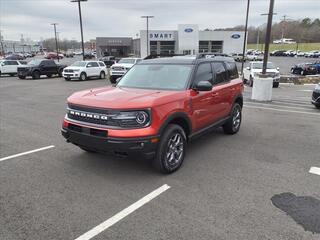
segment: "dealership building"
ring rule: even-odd
[[[110,55],[118,57],[123,57],[131,55],[138,56],[143,58],[147,56],[147,53],[152,54],[192,54],[192,55],[206,52],[229,53],[241,53],[243,47],[244,31],[214,31],[200,30],[197,24],[179,24],[177,30],[149,30],[149,37],[147,37],[147,30],[140,30],[140,38],[132,39],[134,38],[97,37],[96,42],[97,53],[98,57],[105,55]]]

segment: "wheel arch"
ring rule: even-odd
[[[189,136],[192,132],[192,124],[190,119],[186,113],[182,112],[175,112],[167,117],[161,126],[158,132],[158,135],[162,135],[166,128],[169,124],[176,124],[183,128],[183,129],[185,132],[187,140],[188,140]]]

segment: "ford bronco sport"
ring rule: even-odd
[[[151,159],[155,167],[162,172],[171,173],[179,169],[184,160],[188,141],[200,134],[212,128],[222,126],[225,133],[234,134],[238,132],[241,124],[241,112],[243,104],[243,82],[238,76],[236,65],[232,58],[220,57],[210,58],[188,57],[171,57],[145,60],[137,64],[123,76],[116,86],[109,86],[77,92],[70,96],[67,101],[68,105],[67,112],[62,127],[62,135],[70,142],[89,152],[111,152],[121,156],[125,156],[139,153]]]

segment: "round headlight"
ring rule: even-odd
[[[137,113],[136,118],[137,123],[141,124],[142,125],[147,123],[148,119],[148,114],[145,112],[141,111]]]

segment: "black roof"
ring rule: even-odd
[[[196,56],[178,56],[176,57],[156,58],[152,59],[144,60],[139,63],[140,64],[148,63],[151,64],[197,64],[203,62],[212,62],[216,61],[231,62],[235,62],[233,58],[229,57],[225,57],[217,56],[210,58],[199,58]]]

